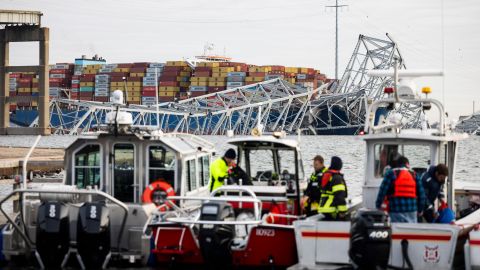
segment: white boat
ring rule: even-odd
[[[159,211],[158,207],[164,207],[163,201],[167,195],[192,196],[208,195],[209,167],[214,151],[214,145],[196,136],[187,134],[161,134],[154,130],[134,130],[131,126],[132,115],[122,111],[121,101],[117,108],[106,115],[110,124],[107,131],[80,137],[65,149],[65,178],[60,185],[49,185],[33,188],[26,183],[0,200],[0,210],[8,221],[1,231],[0,238],[3,247],[0,252],[13,267],[25,267],[32,265],[48,269],[68,266],[79,267],[88,269],[106,267],[111,263],[131,263],[145,265],[150,255],[150,238],[145,232],[147,224],[153,213]],[[21,211],[17,213],[5,212],[5,202],[14,197],[18,197]]]
[[[422,98],[414,95],[408,79],[414,77],[439,74],[430,72],[396,71],[392,72],[372,72],[371,75],[390,76],[396,75],[403,80],[396,83],[398,91],[389,98],[373,102],[369,107],[368,114],[370,119],[365,129],[366,156],[362,201],[350,204],[348,221],[323,221],[321,214],[307,219],[294,222],[299,263],[288,269],[334,269],[351,266],[362,269],[372,269],[379,266],[412,269],[450,269],[472,264],[480,266],[478,257],[480,233],[474,230],[480,221],[480,211],[470,211],[469,199],[480,195],[480,184],[474,182],[458,185],[455,176],[457,146],[459,141],[468,137],[464,134],[453,133],[444,122],[445,114],[442,104],[434,99]],[[445,163],[449,169],[445,193],[448,204],[456,214],[456,220],[450,224],[428,223],[391,223],[387,215],[382,211],[376,210],[375,202],[383,176],[384,168],[388,161],[388,152],[396,151],[410,159],[411,168],[419,174],[425,171],[431,165]],[[379,108],[385,109],[400,106],[423,106],[425,111],[433,107],[438,111],[440,122],[437,128],[431,129],[424,123],[417,129],[402,129],[398,118],[392,117],[378,121]],[[466,263],[464,259],[464,244],[470,238],[470,244],[465,249],[469,251]]]

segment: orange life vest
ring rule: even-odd
[[[415,176],[413,172],[411,172],[407,169],[395,169],[394,171],[396,178],[394,182],[394,186],[393,197],[416,198],[416,185]]]

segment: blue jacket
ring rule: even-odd
[[[428,208],[428,206],[434,204],[435,200],[438,199],[443,199],[445,198],[444,191],[444,185],[438,182],[438,181],[435,177],[435,166],[430,166],[430,167],[426,173],[422,176],[422,182],[425,192],[427,199],[425,206],[425,208]]]
[[[393,192],[394,186],[394,182],[396,179],[394,171],[390,168],[385,174],[384,178],[380,186],[379,192],[376,201],[376,206],[379,210],[386,196],[390,196],[388,199],[389,203],[389,211],[394,213],[413,212],[417,212],[423,211],[424,206],[426,201],[424,190],[420,178],[417,174],[416,181],[416,190],[417,198],[392,197],[391,195]]]

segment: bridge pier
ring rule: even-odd
[[[0,135],[49,135],[51,132],[49,126],[50,119],[49,118],[49,28],[44,27],[40,27],[40,19],[42,15],[40,12],[0,10],[0,25],[4,25],[5,29],[0,29]],[[38,127],[21,128],[9,127],[10,120],[9,115],[10,105],[19,102],[30,102],[37,101],[39,117]],[[39,42],[39,66],[10,66],[9,61],[9,44],[12,42]],[[9,96],[9,72],[35,72],[39,77],[39,96]]]

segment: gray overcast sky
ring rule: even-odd
[[[106,58],[109,63],[124,62],[177,60],[202,53],[206,41],[216,43],[218,53],[223,53],[224,46],[228,55],[238,61],[261,65],[275,64],[312,67],[319,69],[330,77],[334,77],[334,11],[324,6],[335,4],[333,0],[141,0],[130,1],[110,0],[70,0],[66,1],[40,0],[0,0],[0,9],[13,9],[38,10],[44,13],[42,24],[49,27],[51,32],[50,62],[73,62],[74,58],[84,54],[88,55],[97,54]],[[339,3],[349,5],[340,12],[340,69],[341,75],[354,49],[359,33],[384,39],[386,32],[390,33],[398,43],[408,68],[442,69],[441,0],[346,0]],[[480,72],[480,33],[480,2],[473,0],[445,0],[445,71],[445,98],[447,110],[454,117],[471,113],[473,100],[480,106],[480,95],[476,85]],[[36,48],[31,44],[11,44],[11,64],[21,65],[37,63],[31,59],[39,53],[25,50],[27,48]],[[419,87],[428,84],[433,88],[433,97],[442,100],[442,78],[416,80]]]

